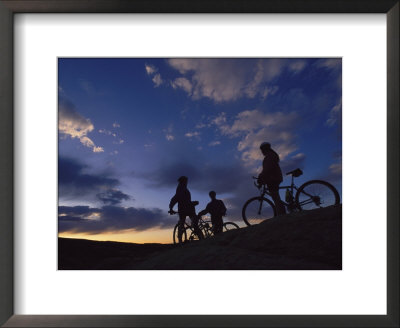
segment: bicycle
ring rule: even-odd
[[[197,235],[194,231],[194,229],[191,224],[188,224],[185,219],[184,225],[184,229],[182,232],[182,243],[194,241],[199,239]],[[204,238],[208,238],[214,235],[213,227],[210,220],[203,220],[200,216],[198,223],[199,228],[202,232]],[[239,227],[236,223],[232,222],[224,222],[223,225],[223,232],[235,229],[239,229]],[[179,229],[179,223],[177,223],[174,228],[173,233],[173,240],[174,244],[179,244],[179,235],[178,237]],[[180,213],[173,210],[169,211],[171,215]]]
[[[338,204],[340,203],[340,197],[338,192],[334,186],[327,182],[322,180],[311,180],[304,183],[298,188],[294,183],[294,178],[302,175],[303,173],[301,169],[296,169],[285,174],[287,175],[291,175],[291,184],[288,186],[280,186],[279,189],[286,189],[285,197],[285,201],[282,200],[282,202],[290,213],[297,211],[306,210],[325,207]],[[247,226],[256,224],[276,216],[276,209],[272,200],[265,197],[267,195],[271,197],[267,187],[264,185],[258,185],[256,181],[254,181],[255,186],[260,190],[260,195],[247,200],[242,209],[242,217]],[[257,180],[257,176],[252,178]],[[295,196],[293,198],[294,192],[296,192]]]

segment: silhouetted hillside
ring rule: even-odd
[[[238,270],[259,269],[269,270],[312,269],[342,269],[342,226],[341,205],[327,208],[300,212],[271,219],[254,226],[226,232],[221,235],[208,239],[184,245],[140,244],[117,243],[111,242],[97,242],[59,238],[59,269],[157,269],[162,270],[169,269],[192,269],[196,270],[207,269],[234,269]]]

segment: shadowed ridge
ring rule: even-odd
[[[183,245],[141,244],[136,244],[109,242],[97,242],[59,238],[59,269],[141,269],[180,270],[187,269],[200,270],[225,269],[246,270],[253,269],[276,270],[306,270],[321,269],[340,270],[342,266],[342,208],[340,204],[330,207],[308,211],[299,212],[276,217],[253,226],[225,232],[220,235],[207,239]]]

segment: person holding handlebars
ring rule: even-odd
[[[211,220],[213,228],[214,234],[217,234],[222,233],[223,229],[223,219],[222,217],[226,215],[227,210],[222,200],[216,199],[216,193],[215,191],[211,191],[210,190],[209,195],[212,201],[208,203],[205,209],[198,213],[200,217],[208,213],[211,215]]]
[[[182,242],[182,236],[184,229],[184,225],[187,215],[191,219],[193,228],[199,239],[203,239],[203,235],[201,231],[198,226],[198,221],[199,219],[195,211],[195,202],[191,202],[191,196],[190,192],[187,187],[188,181],[188,177],[182,175],[178,180],[178,185],[176,190],[176,194],[171,198],[169,206],[169,213],[172,214],[174,213],[173,208],[176,203],[178,203],[179,223],[178,221],[179,226],[178,235],[179,242]]]

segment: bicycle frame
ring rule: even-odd
[[[292,174],[291,179],[291,185],[281,186],[278,188],[281,189],[290,190],[290,192],[292,196],[292,202],[287,202],[283,200],[281,200],[282,203],[291,211],[292,211],[291,207],[293,203],[293,198],[295,194],[299,189],[294,183],[294,177]],[[316,199],[313,195],[308,194],[307,192],[303,191],[305,195],[310,197],[311,198],[298,204],[300,206],[302,206],[311,203],[318,203],[320,199]],[[271,198],[272,198],[271,194],[265,184],[260,188],[260,197],[265,197],[265,195],[267,195]],[[262,202],[260,202],[259,214],[261,212],[262,204]],[[256,176],[252,178],[256,179]],[[258,187],[256,183],[254,184]]]
[[[280,191],[282,189],[289,190],[292,196],[291,202],[287,202],[283,200],[281,200],[281,201],[287,209],[288,208],[289,212],[292,212],[294,209],[293,205],[295,192],[299,191],[298,190],[298,188],[294,183],[294,177],[292,174],[291,179],[291,183],[290,185],[282,186],[279,187]],[[258,189],[259,188],[260,192],[260,197],[263,198],[267,195],[271,198],[272,198],[272,196],[268,189],[266,185],[262,185],[262,187],[260,187],[254,181],[254,183]],[[261,213],[262,207],[262,203],[264,202],[260,202],[258,213]],[[254,177],[252,178],[256,179],[258,178]],[[304,203],[300,204],[303,205],[303,204]]]

